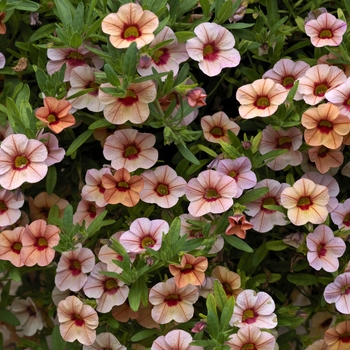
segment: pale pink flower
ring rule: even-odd
[[[14,192],[9,191],[5,189],[0,189],[0,226],[4,227],[13,224],[20,218],[21,214],[20,208],[24,205],[24,195],[20,191]]]
[[[251,84],[247,84],[240,87],[237,91],[236,98],[241,105],[239,108],[239,114],[244,119],[249,119],[260,116],[261,117],[266,117],[274,114],[277,110],[279,105],[284,102],[288,94],[288,90],[285,89],[283,85],[276,83],[271,79],[267,78],[268,79],[260,79],[256,80]]]
[[[0,232],[0,260],[6,260],[11,262],[13,266],[20,267],[24,265],[24,264],[20,256],[20,252],[22,248],[22,239],[23,233],[25,229],[24,227],[17,227],[13,230],[7,230]]]
[[[200,346],[193,346],[189,345],[193,340],[191,335],[183,330],[178,330],[176,329],[171,331],[164,336],[160,336],[156,338],[152,345],[151,350],[203,350],[204,348]]]
[[[347,27],[347,23],[342,20],[338,19],[333,15],[327,12],[321,14],[315,19],[309,20],[305,25],[305,30],[306,34],[310,37],[311,42],[315,47],[332,46],[338,46],[342,43],[343,35],[346,31]]]
[[[15,189],[22,185],[24,182],[35,183],[44,178],[47,173],[48,167],[45,162],[48,155],[47,149],[40,141],[32,139],[28,139],[24,134],[12,134],[2,141],[0,151],[0,185],[4,188],[10,190]]]
[[[146,53],[150,57],[150,61],[146,67],[143,67],[139,64],[137,68],[138,73],[142,76],[152,75],[152,68],[153,68],[160,73],[173,71],[173,76],[176,76],[179,70],[179,64],[187,60],[189,57],[187,52],[185,43],[179,43],[173,31],[169,26],[165,26],[156,36],[151,43]],[[159,44],[168,40],[172,40],[171,42],[155,50],[154,51],[154,47]],[[166,76],[160,78],[164,81],[166,78]],[[141,55],[141,61],[142,59],[142,53]]]
[[[266,79],[267,78],[271,79],[277,83],[281,84],[285,89],[289,90],[293,87],[296,80],[302,77],[305,73],[310,67],[306,62],[302,61],[294,62],[289,59],[280,59],[274,66],[274,67],[263,74],[262,78]],[[301,96],[297,91],[294,100],[299,100],[303,98]]]
[[[151,80],[139,83],[130,83],[126,90],[124,98],[108,94],[100,89],[98,96],[100,100],[105,106],[103,113],[105,118],[112,124],[121,125],[128,121],[135,124],[140,124],[146,121],[150,114],[149,106],[148,104],[154,101],[157,94],[155,83]],[[101,84],[100,88],[112,88],[113,86],[109,83]]]
[[[167,234],[169,230],[169,226],[167,222],[163,220],[150,220],[147,218],[139,218],[134,220],[130,226],[130,229],[122,234],[119,241],[124,247],[128,251],[139,254],[145,251],[145,247],[148,247],[156,251],[160,249],[162,242],[162,235]]]
[[[198,288],[192,285],[187,285],[186,287],[180,288],[176,286],[174,278],[170,278],[165,282],[160,282],[153,286],[150,291],[149,298],[150,303],[154,305],[152,312],[152,317],[158,324],[165,324],[173,320],[179,323],[183,323],[188,321],[194,316],[194,309],[193,305],[198,299],[199,295]]]
[[[327,285],[324,291],[324,298],[327,303],[335,303],[335,306],[338,311],[344,314],[350,314],[350,273],[346,272],[337,276],[334,281],[334,282]]]
[[[191,203],[190,204],[188,209],[191,215],[196,216],[201,216],[208,213],[221,213],[229,209],[233,204],[233,199],[237,192],[237,186],[236,182],[232,177],[218,173],[217,171],[211,170],[207,170],[200,173],[197,178],[192,178],[188,183],[186,189],[186,196]]]
[[[319,64],[312,67],[307,70],[304,76],[299,79],[299,85],[298,90],[301,95],[306,103],[310,105],[315,105],[325,99],[325,93],[329,90],[336,87],[341,84],[345,82],[347,78],[342,70],[335,66],[330,66],[323,64]]]
[[[252,165],[248,157],[240,157],[233,160],[231,159],[224,159],[220,160],[217,166],[217,172],[230,176],[236,181],[237,188],[237,192],[234,198],[238,198],[243,194],[243,190],[251,188],[256,185],[257,179],[255,173],[251,169]]]
[[[348,78],[350,75],[350,66],[346,64],[340,64],[330,63],[329,60],[339,60],[340,56],[332,52],[329,53],[318,58],[317,63],[318,64],[324,64],[331,65],[329,66],[335,65],[339,68],[344,71],[345,74]],[[328,102],[333,102],[330,100],[328,98],[326,99],[330,101]]]
[[[338,225],[339,230],[341,228],[350,229],[350,198],[347,198],[344,203],[339,203],[338,205],[331,214],[332,221],[337,225]]]
[[[81,224],[85,223],[85,228],[87,228],[93,221],[96,217],[104,211],[105,207],[100,207],[96,204],[93,202],[87,201],[83,199],[78,203],[78,205],[76,211],[73,216],[73,224],[77,223]]]
[[[247,220],[246,219],[245,215],[241,215],[237,214],[239,215],[230,216],[228,217],[229,225],[226,230],[225,233],[227,235],[237,235],[240,239],[245,239],[246,235],[246,231],[251,229],[255,226],[252,224]]]
[[[188,104],[192,107],[201,107],[206,105],[206,103],[205,101],[207,97],[207,95],[204,89],[200,87],[195,87],[187,92],[186,95]]]
[[[53,303],[57,306],[60,301],[63,300],[71,294],[71,292],[69,289],[65,291],[61,291],[56,287],[58,286],[54,286],[53,290],[52,291],[51,296]]]
[[[258,146],[259,152],[263,155],[273,150],[284,149],[288,151],[283,154],[278,156],[274,159],[267,162],[267,166],[275,171],[284,169],[287,165],[295,166],[300,165],[302,161],[302,155],[299,149],[302,144],[302,133],[298,128],[294,127],[286,130],[282,128],[278,130],[274,129],[271,125],[267,125],[265,129],[263,129],[262,134],[262,138]]]
[[[32,336],[37,333],[38,330],[42,330],[44,325],[41,314],[38,310],[36,305],[30,297],[27,297],[25,300],[21,299],[17,299],[12,302],[10,310],[19,319],[24,336]]]
[[[26,266],[34,266],[36,263],[40,266],[47,266],[54,259],[55,253],[54,247],[59,243],[60,238],[59,234],[60,230],[59,228],[53,225],[48,225],[44,220],[40,219],[40,220],[33,221],[30,225],[27,225],[25,230],[22,236],[22,244],[23,246],[20,253],[21,259]]]
[[[194,32],[198,37],[187,40],[186,45],[186,49],[190,57],[194,60],[199,62],[199,68],[207,75],[211,77],[219,74],[223,68],[236,67],[240,62],[241,58],[239,52],[234,47],[235,43],[235,39],[230,31],[218,24],[205,22],[198,25],[194,30]]]
[[[240,127],[233,121],[229,119],[225,113],[220,111],[216,113],[211,116],[207,115],[201,118],[201,125],[205,139],[211,142],[216,143],[220,143],[221,140],[227,143],[231,143],[228,134],[229,130],[233,132],[236,136],[239,133]]]
[[[66,67],[64,79],[65,82],[70,80],[72,69],[79,66],[88,66],[91,62],[97,70],[103,67],[104,60],[94,53],[88,50],[84,45],[91,46],[96,49],[100,49],[100,47],[96,45],[92,45],[90,41],[85,41],[82,45],[75,49],[73,48],[49,48],[47,51],[47,55],[49,59],[46,66],[47,72],[51,75],[55,72],[59,71],[64,63]]]
[[[113,306],[123,304],[128,296],[129,291],[129,287],[127,286],[121,281],[115,278],[102,274],[103,271],[107,271],[107,265],[99,261],[95,266],[88,277],[86,282],[83,288],[84,292],[87,297],[96,299],[97,305],[96,309],[98,312],[105,313],[110,312]]]
[[[227,342],[224,344],[229,345],[231,350],[237,350],[248,349],[250,348],[256,350],[273,350],[275,347],[276,340],[274,336],[267,332],[263,332],[257,327],[252,325],[252,326],[248,324],[246,327],[240,328],[236,334],[232,334]]]
[[[4,126],[0,124],[0,142],[2,141],[8,136],[14,133],[14,132],[8,121],[7,121],[5,126]]]
[[[107,137],[103,151],[104,156],[107,160],[111,160],[112,167],[117,170],[123,168],[127,169],[130,172],[134,171],[139,168],[147,169],[153,166],[158,159],[158,151],[153,147],[155,143],[156,139],[154,135],[147,133],[141,133],[133,129],[123,129],[115,131],[113,135]]]
[[[64,157],[65,153],[65,150],[59,146],[57,137],[54,134],[50,133],[44,133],[44,132],[43,128],[37,137],[37,140],[41,141],[45,146],[47,148],[48,154],[47,159],[46,157],[45,163],[49,166],[61,162]]]
[[[106,332],[102,332],[97,335],[95,342],[91,345],[85,345],[83,346],[83,350],[107,350],[105,349],[112,350],[127,350],[127,348],[121,344],[118,340],[112,333]]]
[[[6,63],[6,59],[4,55],[2,55],[4,54],[0,52],[0,69],[4,68]]]
[[[98,70],[87,66],[78,66],[73,69],[71,73],[70,82],[70,89],[68,90],[67,97],[74,108],[79,109],[87,108],[89,110],[93,112],[99,112],[104,109],[104,105],[101,101],[98,96],[99,85],[95,81],[95,77],[94,72],[98,72]],[[83,90],[93,88],[94,90],[83,95],[72,99],[69,99],[69,97]]]
[[[272,312],[275,310],[275,304],[271,296],[264,292],[259,292],[257,294],[254,290],[246,289],[237,296],[233,315],[230,321],[230,325],[241,328],[246,326],[251,325],[255,326],[259,328],[264,328],[271,329],[277,327],[277,317],[275,313]]]
[[[326,219],[328,215],[328,211],[326,207],[329,201],[329,193],[327,187],[316,184],[311,180],[303,178],[296,181],[292,187],[285,188],[281,194],[281,205],[287,209],[287,215],[290,221],[295,225],[300,226],[310,222],[314,224],[322,224]]]
[[[306,238],[307,247],[309,251],[307,254],[307,258],[310,264],[310,266],[317,270],[323,269],[328,272],[333,272],[337,271],[339,267],[339,263],[338,258],[342,256],[345,252],[346,246],[343,240],[338,237],[334,237],[333,231],[329,227],[325,225],[320,225],[315,229],[313,233],[309,233]]]
[[[64,291],[68,289],[72,291],[79,291],[84,285],[87,279],[86,273],[91,272],[95,265],[95,258],[93,253],[90,249],[86,248],[82,248],[81,244],[78,244],[75,250],[63,252],[57,266],[56,274],[55,279],[55,284],[59,290]]]
[[[170,167],[166,165],[157,167],[154,171],[150,170],[144,171],[141,175],[144,181],[144,186],[140,194],[141,200],[147,203],[155,203],[159,206],[163,208],[170,208],[174,206],[178,201],[185,193],[186,185],[186,181],[181,177],[177,175],[175,171]]]
[[[270,179],[266,179],[257,183],[254,189],[265,187],[268,187],[269,191],[265,194],[259,198],[253,201],[246,204],[246,208],[245,212],[250,216],[251,216],[250,223],[254,225],[254,230],[258,232],[264,233],[269,231],[276,225],[283,226],[287,224],[287,222],[285,219],[285,215],[279,211],[268,209],[264,206],[273,205],[280,205],[281,198],[280,197],[282,192],[288,185],[284,183],[282,184],[275,180]]]
[[[83,186],[81,194],[83,199],[87,201],[92,201],[96,203],[99,207],[103,207],[108,204],[104,198],[105,188],[102,183],[102,179],[103,175],[107,174],[111,174],[110,168],[101,168],[100,170],[94,169],[90,169],[86,171],[85,179],[86,185]]]
[[[103,20],[101,25],[103,32],[110,35],[109,40],[114,47],[121,49],[129,47],[132,42],[136,43],[138,49],[150,43],[154,38],[153,32],[155,31],[159,23],[158,17],[152,12],[147,10],[143,10],[140,4],[128,3],[123,5],[119,8],[117,13],[108,14]]]
[[[74,296],[69,296],[64,300],[58,303],[57,314],[61,336],[65,341],[70,342],[77,340],[84,345],[92,345],[96,339],[96,329],[98,326],[99,321],[97,313],[90,305],[84,305],[83,302]]]
[[[326,92],[325,96],[327,100],[335,105],[339,108],[339,113],[345,115],[350,118],[350,77],[348,77],[345,82],[344,82],[336,87]]]
[[[326,173],[332,168],[336,168],[340,167],[343,163],[344,159],[344,155],[340,148],[334,149],[330,149],[324,146],[317,146],[309,148],[308,152],[310,161],[315,163],[318,171],[322,174]]]

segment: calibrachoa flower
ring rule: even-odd
[[[207,97],[207,95],[204,89],[200,87],[195,87],[187,92],[186,95],[188,104],[192,107],[201,107],[206,105],[206,103],[205,101]]]
[[[96,204],[93,202],[87,201],[83,199],[78,203],[78,205],[76,211],[73,216],[73,222],[74,224],[78,223],[81,224],[85,223],[85,228],[87,228],[93,221],[96,217],[104,211],[104,207],[100,207]]]
[[[310,37],[311,42],[315,47],[332,46],[339,46],[342,41],[344,33],[346,32],[347,27],[347,23],[342,20],[338,19],[333,15],[327,12],[321,14],[315,19],[309,20],[305,25],[305,30],[306,34]]]
[[[275,304],[273,300],[270,295],[264,292],[260,292],[256,293],[254,290],[246,289],[240,293],[236,299],[233,316],[230,321],[230,325],[241,328],[249,325],[258,327],[259,328],[264,328],[271,329],[277,327],[277,316],[273,312],[275,309]]]
[[[229,226],[227,228],[225,232],[226,235],[237,235],[240,239],[245,239],[246,235],[246,231],[253,228],[255,226],[252,224],[247,220],[246,219],[245,215],[241,215],[237,214],[239,215],[229,216],[228,218],[229,222]]]
[[[57,266],[56,274],[55,279],[55,284],[59,290],[64,291],[68,289],[72,291],[79,291],[84,285],[87,279],[86,273],[91,272],[95,265],[95,257],[93,253],[90,249],[82,247],[79,243],[73,251],[63,252]]]
[[[105,349],[114,350],[127,350],[127,348],[121,344],[118,340],[112,333],[107,332],[103,332],[99,334],[98,334],[95,341],[92,345],[85,345],[83,346],[83,350],[107,350]]]
[[[84,345],[92,345],[96,339],[96,331],[99,321],[97,313],[90,305],[84,305],[83,302],[74,296],[68,296],[67,298],[59,302],[57,310],[57,314],[61,336],[65,341],[72,342],[75,340]]]
[[[332,52],[329,53],[318,58],[317,63],[318,64],[324,64],[331,65],[329,66],[335,65],[339,68],[343,70],[346,76],[349,77],[350,75],[350,66],[345,64],[335,64],[328,61],[331,60],[335,60],[339,59],[339,56],[338,56]],[[329,102],[333,102],[331,100],[326,97]]]
[[[349,198],[343,203],[339,203],[338,205],[332,213],[331,211],[331,217],[334,224],[338,225],[339,230],[341,228],[350,229],[350,198]]]
[[[16,189],[25,182],[34,183],[38,182],[46,176],[48,168],[47,164],[45,163],[48,153],[46,147],[39,141],[32,139],[28,139],[24,134],[12,134],[2,141],[0,151],[0,185],[4,188],[8,190]]]
[[[325,339],[321,339],[314,342],[305,349],[306,350],[329,350],[328,346],[327,345],[324,340]],[[345,348],[344,350],[346,350]]]
[[[315,108],[311,108],[305,111],[302,116],[301,123],[306,129],[304,133],[305,142],[311,146],[324,146],[331,149],[335,149],[341,146],[344,136],[350,132],[350,120],[347,116],[340,114],[338,107],[330,103],[326,103]]]
[[[248,324],[246,327],[240,328],[236,334],[232,334],[227,342],[224,344],[229,345],[231,350],[253,349],[256,350],[273,350],[275,347],[276,340],[274,336],[267,332],[262,332],[257,326],[252,326]]]
[[[242,289],[240,288],[241,284],[241,276],[236,273],[223,266],[219,266],[221,265],[215,267],[212,271],[212,278],[217,279],[222,285],[228,298],[232,296],[236,299],[238,295],[242,292]]]
[[[334,237],[333,231],[329,227],[325,225],[320,225],[315,229],[313,233],[309,233],[306,238],[307,247],[309,251],[307,254],[307,258],[310,264],[310,266],[317,270],[323,269],[328,272],[333,272],[337,271],[339,267],[339,263],[338,258],[342,256],[345,252],[346,246],[343,240],[338,237]]]
[[[350,321],[343,321],[338,324],[334,327],[329,328],[325,333],[324,336],[324,341],[327,345],[327,350],[346,350],[349,348],[350,336],[349,337],[350,331]]]
[[[188,284],[201,286],[204,281],[205,277],[205,271],[208,267],[208,259],[202,256],[198,257],[195,257],[189,254],[184,254],[181,260],[180,265],[170,264],[169,269],[170,273],[174,276],[175,283],[177,287],[181,288],[187,286]]]
[[[260,116],[261,117],[266,117],[274,114],[277,110],[279,105],[284,102],[288,94],[288,90],[285,89],[283,85],[276,83],[271,79],[260,79],[256,80],[251,84],[241,86],[237,91],[236,98],[241,105],[239,108],[239,114],[244,119],[249,119]]]
[[[330,66],[323,64],[319,64],[310,68],[306,71],[304,76],[299,79],[299,84],[298,91],[302,96],[305,102],[310,105],[315,105],[325,99],[325,93],[329,90],[336,87],[341,84],[345,82],[347,78],[342,70],[335,66]]]
[[[152,317],[158,324],[165,324],[173,320],[179,323],[183,323],[188,321],[194,316],[194,309],[193,305],[198,299],[199,295],[198,288],[192,285],[187,285],[186,287],[180,288],[176,286],[174,278],[170,278],[165,282],[160,282],[153,286],[150,291],[149,298],[150,303],[154,305],[152,312]]]
[[[327,187],[316,184],[311,180],[303,178],[295,182],[292,187],[285,188],[281,194],[281,205],[287,209],[287,215],[290,221],[295,225],[300,226],[310,222],[314,224],[321,224],[326,220],[328,213],[326,206],[329,201],[329,193]]]
[[[53,225],[47,225],[44,220],[40,219],[40,220],[33,221],[30,225],[27,225],[25,230],[22,236],[22,244],[23,246],[20,253],[21,259],[26,266],[34,266],[36,263],[40,266],[47,266],[54,259],[55,253],[54,247],[59,243],[60,238],[59,234],[60,230],[59,228]]]
[[[49,166],[61,162],[64,157],[65,153],[65,150],[59,146],[57,137],[54,134],[50,133],[44,133],[42,129],[41,131],[37,137],[37,139],[43,143],[47,149],[48,153],[48,155],[45,161],[45,163]]]
[[[340,113],[349,117],[350,119],[350,77],[348,77],[345,82],[344,82],[336,87],[326,92],[325,96],[327,100],[335,105],[339,108],[339,113]]]
[[[217,171],[211,170],[207,170],[200,173],[197,178],[192,178],[188,183],[186,189],[186,196],[191,203],[190,204],[188,209],[191,215],[196,216],[201,216],[208,213],[221,213],[229,209],[233,204],[233,198],[237,192],[237,185],[235,181],[232,177],[218,173]]]
[[[0,52],[0,69],[4,68],[4,67],[6,63],[6,59],[4,55]]]
[[[324,146],[317,146],[309,148],[308,152],[310,161],[315,163],[318,171],[322,174],[328,172],[331,168],[335,168],[339,167],[343,164],[344,158],[343,152],[340,151],[340,147],[336,149],[330,149]]]
[[[149,203],[155,203],[159,206],[163,208],[170,208],[174,206],[178,201],[185,193],[186,185],[186,181],[182,177],[178,176],[176,172],[169,166],[166,165],[157,167],[154,171],[150,170],[147,170],[142,173],[141,176],[144,181],[144,186],[140,194],[142,201]]]
[[[121,5],[117,13],[108,14],[103,20],[101,25],[103,32],[110,35],[110,42],[115,47],[121,49],[129,47],[132,42],[136,43],[138,49],[151,42],[154,38],[153,33],[158,26],[159,22],[158,17],[153,13],[147,10],[144,11],[140,5],[132,3]]]
[[[124,124],[125,122],[129,121],[135,124],[140,124],[147,120],[150,114],[149,103],[155,100],[157,93],[155,83],[151,80],[139,83],[131,83],[127,88],[124,97],[118,97],[106,93],[100,89],[98,95],[100,100],[105,106],[103,112],[104,116],[110,123],[118,125]],[[106,83],[101,85],[100,88],[109,88],[114,87],[110,84]]]
[[[102,274],[103,271],[107,271],[107,265],[99,261],[95,266],[88,277],[83,289],[87,297],[96,299],[97,305],[96,310],[102,313],[110,312],[113,306],[123,304],[128,296],[129,291],[129,287],[127,286],[121,281],[115,278]]]
[[[218,75],[223,68],[236,67],[240,62],[241,57],[238,51],[234,49],[235,39],[231,32],[222,26],[215,23],[210,23],[207,22],[199,24],[194,30],[197,37],[187,40],[186,45],[186,49],[190,57],[194,60],[199,62],[199,68],[207,75],[212,77]]]
[[[106,174],[102,176],[102,184],[105,189],[104,194],[104,198],[108,204],[116,204],[120,203],[128,207],[133,207],[139,202],[140,198],[140,193],[144,187],[144,181],[142,177],[136,175],[130,176],[129,171],[124,168],[121,168],[114,173],[114,175]]]
[[[189,345],[193,340],[190,334],[182,330],[172,330],[164,336],[161,336],[156,339],[155,340],[152,345],[151,350],[202,350],[205,348],[198,346],[193,346]]]
[[[160,249],[162,241],[162,235],[168,233],[169,229],[169,225],[166,221],[158,219],[159,220],[150,220],[147,218],[139,218],[134,220],[130,226],[130,229],[122,234],[120,238],[120,242],[124,247],[128,251],[139,254],[140,253],[145,252],[145,247],[148,247],[156,251]]]
[[[66,100],[58,100],[54,97],[44,97],[44,107],[39,107],[35,113],[36,117],[47,125],[47,127],[56,133],[59,133],[66,128],[70,127],[76,123],[76,121],[73,115],[68,112],[72,107],[71,103]]]
[[[155,143],[156,139],[154,135],[147,133],[141,133],[133,129],[124,129],[115,131],[113,135],[107,137],[104,147],[103,152],[104,155],[107,160],[111,160],[112,167],[117,170],[123,168],[127,169],[130,172],[134,171],[139,168],[147,169],[153,166],[158,159],[158,151],[153,147]]]
[[[233,121],[229,119],[225,113],[220,111],[216,113],[211,116],[207,115],[201,118],[201,125],[205,139],[209,141],[209,142],[218,143],[221,141],[228,143],[230,142],[228,135],[228,130],[232,131],[236,135],[239,133],[240,127]]]
[[[6,34],[6,24],[4,23],[3,22],[6,16],[6,13],[4,12],[0,12],[0,35],[5,34]]]
[[[0,189],[0,226],[4,227],[13,224],[20,218],[21,214],[20,208],[24,205],[24,194],[17,190],[17,193],[9,191],[5,189]]]
[[[25,229],[24,227],[16,227],[13,231],[9,230],[2,231],[0,234],[0,260],[6,260],[11,262],[13,266],[20,267],[24,265],[23,260],[22,262],[20,254],[22,247],[22,239],[23,233]]]
[[[278,156],[274,159],[267,162],[268,167],[274,170],[280,170],[284,169],[287,165],[295,166],[300,165],[302,161],[302,155],[299,149],[302,144],[302,133],[298,128],[294,127],[286,130],[281,128],[278,130],[274,129],[271,125],[267,125],[265,129],[263,129],[262,134],[262,138],[258,146],[259,152],[263,155],[273,150],[284,149],[288,151],[283,154]]]
[[[335,306],[338,311],[344,314],[350,314],[350,272],[346,272],[337,276],[334,281],[334,282],[327,285],[324,291],[324,297],[327,303],[335,303]]]

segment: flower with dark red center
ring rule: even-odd
[[[335,278],[334,282],[327,285],[324,291],[324,298],[327,303],[335,303],[335,306],[338,311],[344,314],[350,314],[350,275],[349,271],[344,273],[340,274]]]
[[[14,266],[19,267],[25,265],[21,259],[20,253],[23,247],[22,242],[23,233],[25,229],[24,227],[16,227],[13,231],[9,230],[5,230],[0,233],[0,260],[6,260],[11,262]]]

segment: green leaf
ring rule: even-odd
[[[222,310],[220,321],[221,329],[223,330],[227,327],[229,327],[229,323],[232,317],[235,303],[235,300],[233,296],[231,296],[226,302]]]
[[[230,23],[232,24],[228,24],[222,25],[227,29],[240,29],[247,28],[251,27],[255,25],[255,23]]]
[[[250,202],[254,201],[259,198],[261,197],[269,191],[269,188],[267,187],[260,187],[262,188],[257,188],[249,191],[247,192],[235,201],[243,205]]]
[[[277,21],[278,17],[278,5],[277,0],[268,0],[267,2],[266,0],[267,13],[267,17],[270,23],[274,23]]]
[[[4,286],[3,287],[1,292],[0,307],[4,307],[7,306],[8,302],[9,295],[10,291],[11,284],[11,280],[8,280]]]
[[[231,31],[235,38],[236,37],[253,42],[256,42],[255,35],[251,30],[241,29],[236,30],[232,29],[232,31]]]
[[[72,143],[68,149],[66,153],[67,156],[69,156],[73,154],[77,149],[85,143],[93,133],[93,130],[90,130],[88,129],[78,136]]]
[[[72,24],[72,12],[74,11],[74,7],[67,1],[69,0],[54,0],[58,14],[58,16],[66,29]]]
[[[138,52],[138,50],[135,42],[132,42],[130,46],[127,49],[124,57],[123,64],[123,72],[124,76],[129,77],[132,79],[134,76],[136,71]]]
[[[42,38],[47,36],[55,31],[56,27],[56,23],[48,23],[50,24],[46,24],[38,28],[32,35],[29,39],[29,42],[34,42]]]
[[[112,124],[105,119],[103,118],[104,119],[97,120],[91,124],[89,125],[89,129],[92,130],[94,130],[100,128],[109,127],[114,125]]]
[[[71,231],[71,230],[73,227],[73,209],[72,205],[69,204],[65,209],[64,211],[63,220],[63,229],[64,229],[66,233]]]
[[[267,255],[268,251],[267,247],[266,249],[266,244],[261,244],[258,249],[255,251],[254,256],[252,261],[252,265],[255,267],[257,267],[265,257]]]
[[[181,143],[178,143],[177,146],[178,149],[181,154],[189,161],[194,164],[195,164],[199,165],[200,163],[198,159],[195,156],[186,146]]]
[[[157,334],[157,331],[153,329],[143,330],[139,332],[138,332],[131,337],[131,341],[134,342],[138,342],[142,340],[146,339],[153,336]]]
[[[16,316],[4,307],[0,307],[0,320],[10,325],[17,326],[21,325],[20,324],[20,322]]]
[[[281,206],[275,205],[264,205],[264,208],[269,210],[276,211],[286,214],[286,209]]]
[[[32,1],[26,0],[19,1],[21,2],[14,7],[18,10],[33,12],[37,11],[40,7],[40,5]]]
[[[104,66],[104,70],[106,74],[108,80],[113,86],[117,86],[116,87],[121,85],[120,82],[120,80],[117,74],[114,70],[109,64],[105,64]]]
[[[196,36],[193,32],[185,31],[179,31],[175,33],[176,37],[177,38],[179,43],[184,42],[185,42],[190,39],[196,37]]]
[[[84,37],[84,39],[87,39],[93,34],[101,27],[101,23],[103,19],[104,18],[100,18],[94,22],[89,28]]]
[[[71,36],[69,43],[69,46],[74,47],[72,48],[77,48],[82,45],[83,40],[80,34],[76,32]]]
[[[232,246],[238,249],[246,252],[251,253],[253,252],[253,249],[246,243],[242,240],[235,236],[229,236],[225,234],[222,234],[222,236],[226,242],[227,242]]]
[[[60,326],[56,325],[53,330],[52,334],[51,343],[53,349],[58,350],[64,350],[66,345],[66,342],[62,337],[60,333],[59,327]]]
[[[107,210],[105,210],[96,217],[95,218],[92,222],[87,229],[87,232],[89,236],[90,236],[99,231],[102,226],[103,219],[104,219],[107,213]]]
[[[211,310],[209,310],[207,316],[207,330],[209,334],[213,339],[217,339],[219,332],[219,321],[217,313],[216,313]],[[209,293],[208,297],[211,296]]]
[[[319,283],[319,278],[313,275],[307,274],[289,274],[287,277],[288,281],[296,285],[313,285]]]
[[[277,251],[281,251],[287,249],[289,246],[286,244],[281,240],[277,240],[275,241],[270,241],[266,243],[266,247],[268,250]]]
[[[84,3],[80,1],[77,7],[74,12],[74,18],[72,23],[72,27],[73,29],[76,33],[77,34],[81,32],[82,33],[84,29]],[[82,42],[82,38],[80,34],[80,38]]]
[[[201,6],[203,13],[204,16],[207,17],[210,15],[210,4],[209,0],[200,0],[199,2]]]
[[[138,280],[134,282],[130,289],[128,297],[129,304],[131,309],[136,312],[139,308],[141,300],[141,283],[144,281]]]
[[[214,297],[216,301],[218,307],[220,311],[222,311],[227,301],[227,297],[222,285],[218,280],[214,281]]]
[[[21,282],[21,276],[18,268],[16,267],[11,267],[9,271],[9,275],[12,280],[16,282]]]
[[[241,70],[242,72],[249,80],[254,81],[260,79],[261,79],[261,74],[260,74],[255,70],[248,67],[242,67]]]
[[[57,181],[57,174],[56,167],[53,165],[48,168],[48,172],[46,178],[46,190],[48,194],[52,194],[56,185]]]
[[[233,13],[234,5],[232,2],[233,1],[225,1],[223,5],[218,8],[215,5],[215,15],[214,22],[218,24],[221,24],[225,22]],[[239,7],[239,3],[238,1],[238,5]],[[236,3],[237,5],[237,0]]]
[[[217,158],[217,153],[211,149],[203,145],[200,144],[196,147],[202,151],[203,151],[215,158],[216,156]]]

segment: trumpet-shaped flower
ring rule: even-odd
[[[283,85],[276,83],[271,79],[267,78],[268,79],[260,79],[256,80],[251,84],[241,86],[237,91],[236,98],[241,105],[239,108],[239,114],[244,119],[249,119],[260,116],[261,117],[266,117],[274,114],[277,110],[279,105],[284,102],[288,94],[288,90],[285,89]]]
[[[334,282],[327,285],[324,291],[324,298],[327,303],[335,303],[335,306],[338,311],[344,314],[350,314],[350,272],[346,272],[339,275],[335,278]]]
[[[48,154],[46,147],[39,140],[29,139],[24,135],[20,134],[11,134],[2,141],[0,151],[0,185],[4,188],[8,190],[16,189],[25,182],[34,183],[38,182],[46,176],[48,167],[45,162],[47,158]]]
[[[4,227],[13,224],[20,218],[21,214],[20,208],[24,205],[24,196],[22,192],[17,191],[17,193],[12,192],[5,189],[0,189],[0,226]]]
[[[36,138],[43,143],[47,149],[48,153],[48,155],[45,161],[45,163],[49,166],[61,162],[64,157],[65,153],[65,150],[59,146],[57,137],[54,134],[50,133],[43,133],[43,129]]]
[[[4,68],[6,63],[6,59],[4,55],[0,52],[0,69]]]
[[[9,230],[5,230],[0,233],[0,260],[6,260],[11,262],[15,267],[20,267],[24,265],[23,261],[21,259],[20,253],[23,246],[22,243],[22,239],[23,233],[25,229],[24,227],[16,227],[13,231]]]
[[[118,340],[112,333],[106,332],[102,332],[97,335],[95,342],[91,345],[85,345],[83,346],[83,350],[108,350],[106,349],[113,350],[127,350],[127,348],[121,344]]]
[[[240,62],[241,57],[238,51],[234,49],[235,41],[234,37],[230,31],[220,25],[213,23],[209,23],[205,22],[198,25],[194,30],[197,37],[190,39],[186,42],[186,49],[190,57],[194,60],[199,62],[199,68],[207,75],[211,77],[219,74],[223,68],[236,67]]]
[[[324,341],[327,346],[325,349],[330,350],[346,350],[349,348],[349,344],[350,338],[349,340],[350,328],[350,321],[344,321],[339,323],[334,327],[332,327],[327,330],[324,335]]]
[[[285,188],[281,194],[281,205],[288,209],[287,216],[294,225],[300,226],[310,222],[314,224],[321,224],[326,220],[328,213],[326,206],[328,204],[330,196],[329,195],[328,188],[324,186],[316,184],[311,180],[303,178],[295,182],[292,187]]]
[[[334,224],[338,225],[338,229],[343,228],[350,229],[350,198],[343,203],[339,203],[338,205],[332,213],[331,211],[331,217]]]
[[[251,229],[255,226],[252,224],[247,220],[246,219],[245,215],[241,215],[237,214],[239,215],[229,216],[228,218],[229,222],[229,226],[227,228],[225,232],[226,235],[237,235],[240,239],[245,239],[246,235],[246,231]]]
[[[101,25],[103,32],[110,35],[109,40],[114,47],[121,49],[129,47],[132,42],[136,43],[138,49],[150,43],[154,38],[153,32],[155,31],[159,23],[158,17],[152,12],[147,10],[143,10],[140,4],[128,3],[121,6],[120,7],[117,13],[111,13],[104,18]]]
[[[161,336],[156,339],[155,340],[152,345],[151,350],[203,350],[204,348],[200,346],[191,346],[190,344],[193,340],[190,334],[182,330],[175,329],[171,331],[164,336]]]
[[[73,216],[73,224],[77,223],[81,224],[85,223],[85,224],[86,229],[93,221],[96,217],[104,211],[104,207],[100,207],[96,204],[93,202],[87,201],[83,199],[78,203],[78,205],[76,211]]]
[[[348,77],[345,82],[344,82],[336,87],[326,92],[325,96],[327,100],[335,105],[339,108],[339,113],[343,115],[345,115],[350,118],[350,77]]]
[[[335,149],[330,149],[324,146],[316,146],[312,147],[308,150],[310,161],[315,162],[317,169],[321,174],[328,172],[331,168],[335,168],[339,167],[343,164],[344,158],[343,152],[339,148]]]
[[[242,292],[241,285],[241,276],[236,273],[223,266],[216,266],[212,271],[212,278],[216,279],[221,283],[228,298],[232,296],[236,299],[238,295]]]

